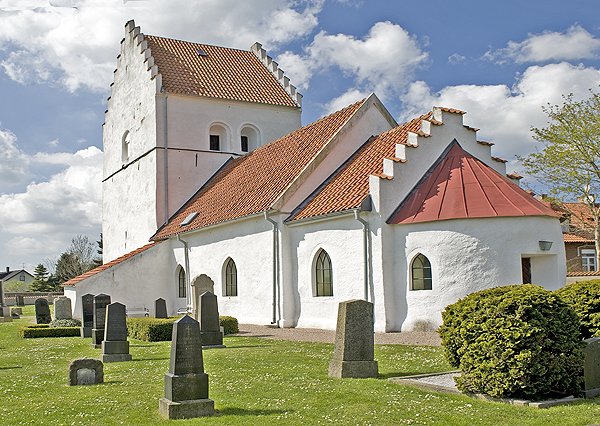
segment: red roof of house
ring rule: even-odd
[[[515,216],[547,216],[558,217],[560,216],[545,204],[537,200],[508,179],[462,149],[455,140],[400,205],[388,221],[389,224],[413,223],[447,219]]]
[[[168,92],[222,99],[286,106],[298,108],[299,107],[273,75],[252,52],[241,50],[195,43],[146,35],[145,39],[160,73],[164,90]]]
[[[600,275],[600,271],[577,271],[573,272],[567,272],[566,276],[568,277],[587,276],[596,276]]]
[[[159,243],[152,242],[152,243],[146,245],[130,252],[109,262],[91,270],[72,279],[62,284],[64,286],[74,285],[79,282],[87,278],[107,269],[120,263],[140,253],[145,251]]]
[[[183,232],[268,210],[316,157],[337,132],[344,126],[365,101],[364,99],[354,104],[291,133],[243,156],[230,161],[205,184],[194,197],[161,228],[151,239],[158,240]],[[180,224],[192,214],[196,214],[195,218],[183,228]]]

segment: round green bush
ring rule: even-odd
[[[220,316],[219,319],[220,326],[224,327],[223,328],[223,332],[225,335],[234,334],[239,332],[239,328],[238,321],[236,318],[229,316]]]
[[[582,338],[586,339],[591,337],[600,336],[600,280],[595,280],[583,281],[570,284],[555,291],[555,293],[573,309],[579,317]]]
[[[463,392],[484,393],[494,397],[531,399],[536,400],[579,394],[581,390],[583,355],[577,315],[562,299],[552,292],[530,284],[494,288],[472,294],[447,307],[442,314],[443,324],[439,330],[446,356],[450,363],[461,370],[461,376],[456,378],[457,387]]]
[[[59,319],[57,320],[53,320],[49,323],[49,327],[51,328],[62,327],[81,327],[81,321],[76,319]]]

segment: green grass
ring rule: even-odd
[[[209,374],[210,396],[219,412],[215,417],[166,422],[158,416],[158,399],[164,396],[164,374],[168,371],[170,342],[148,342],[130,340],[131,362],[104,364],[105,383],[101,385],[66,387],[68,363],[74,358],[88,357],[99,358],[100,350],[90,348],[90,340],[77,337],[25,339],[17,338],[17,328],[33,318],[22,318],[13,322],[0,324],[0,425],[167,425],[315,425],[322,424],[363,425],[393,425],[412,424],[445,425],[589,425],[600,420],[600,399],[544,410],[478,401],[462,395],[424,392],[411,387],[389,383],[386,379],[393,376],[450,370],[440,348],[392,345],[376,346],[376,358],[379,363],[380,379],[334,379],[327,376],[328,364],[333,352],[333,345],[239,337],[225,337],[225,349],[204,350],[205,371]]]

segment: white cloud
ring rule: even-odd
[[[24,153],[20,151],[16,145],[17,139],[15,135],[9,130],[0,130],[0,184],[16,184],[22,182],[24,178],[28,176],[28,171],[29,159]]]
[[[532,66],[519,76],[512,89],[505,85],[495,85],[481,86],[471,85],[449,86],[436,93],[432,93],[430,88],[423,82],[412,83],[407,94],[403,99],[405,107],[400,123],[430,110],[434,105],[460,109],[467,112],[464,118],[465,124],[482,129],[478,133],[478,138],[496,143],[493,153],[506,159],[514,159],[514,154],[525,155],[534,151],[537,143],[532,138],[531,127],[543,127],[547,125],[547,117],[540,108],[548,103],[562,105],[562,94],[573,93],[576,99],[583,99],[589,97],[589,88],[597,91],[600,83],[600,71],[591,67],[577,66],[565,62],[543,66]],[[518,167],[514,160],[509,165],[509,169]]]
[[[332,100],[323,107],[325,114],[329,114],[339,110],[348,106],[368,96],[370,92],[364,92],[354,89],[352,89],[340,96]]]
[[[525,41],[519,42],[509,41],[508,46],[505,48],[487,52],[484,57],[488,59],[500,62],[504,62],[510,60],[520,64],[527,63],[538,63],[550,61],[566,61],[586,59],[595,59],[599,57],[600,49],[600,41],[579,25],[573,25],[565,33],[546,31],[540,34],[529,34],[529,36]]]
[[[466,57],[455,53],[455,54],[452,55],[448,57],[448,63],[455,65],[456,64],[466,61]]]
[[[185,0],[124,2],[120,0],[92,0],[12,1],[4,0],[0,21],[0,46],[11,50],[7,58],[1,64],[8,76],[18,82],[41,81],[59,83],[72,92],[84,85],[98,92],[106,91],[111,82],[125,22],[134,17],[145,33],[206,43],[248,49],[256,41],[261,41],[266,48],[271,48],[309,34],[318,23],[317,15],[322,7],[322,1],[262,0]],[[72,5],[77,7],[56,7]]]

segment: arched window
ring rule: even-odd
[[[413,260],[411,268],[412,283],[411,290],[432,290],[432,282],[431,265],[428,259],[422,254],[418,254]]]
[[[214,123],[216,124],[211,125],[209,133],[209,149],[213,151],[227,151],[228,143],[228,133],[226,128],[222,125]]]
[[[317,256],[315,267],[316,296],[333,296],[332,266],[330,257],[325,250],[320,250]]]
[[[186,296],[186,279],[185,270],[182,268],[180,268],[178,280],[178,287],[179,291],[178,293],[180,298],[185,298]]]
[[[259,137],[259,133],[257,129],[253,126],[249,125],[245,125],[241,131],[241,145],[240,147],[242,152],[248,152],[253,150],[257,148],[260,144]]]
[[[124,162],[128,161],[129,157],[129,151],[130,135],[129,131],[127,131],[123,134],[122,139],[122,161]]]
[[[225,296],[237,296],[237,271],[236,266],[234,261],[230,258],[227,262],[226,266],[225,275]]]

